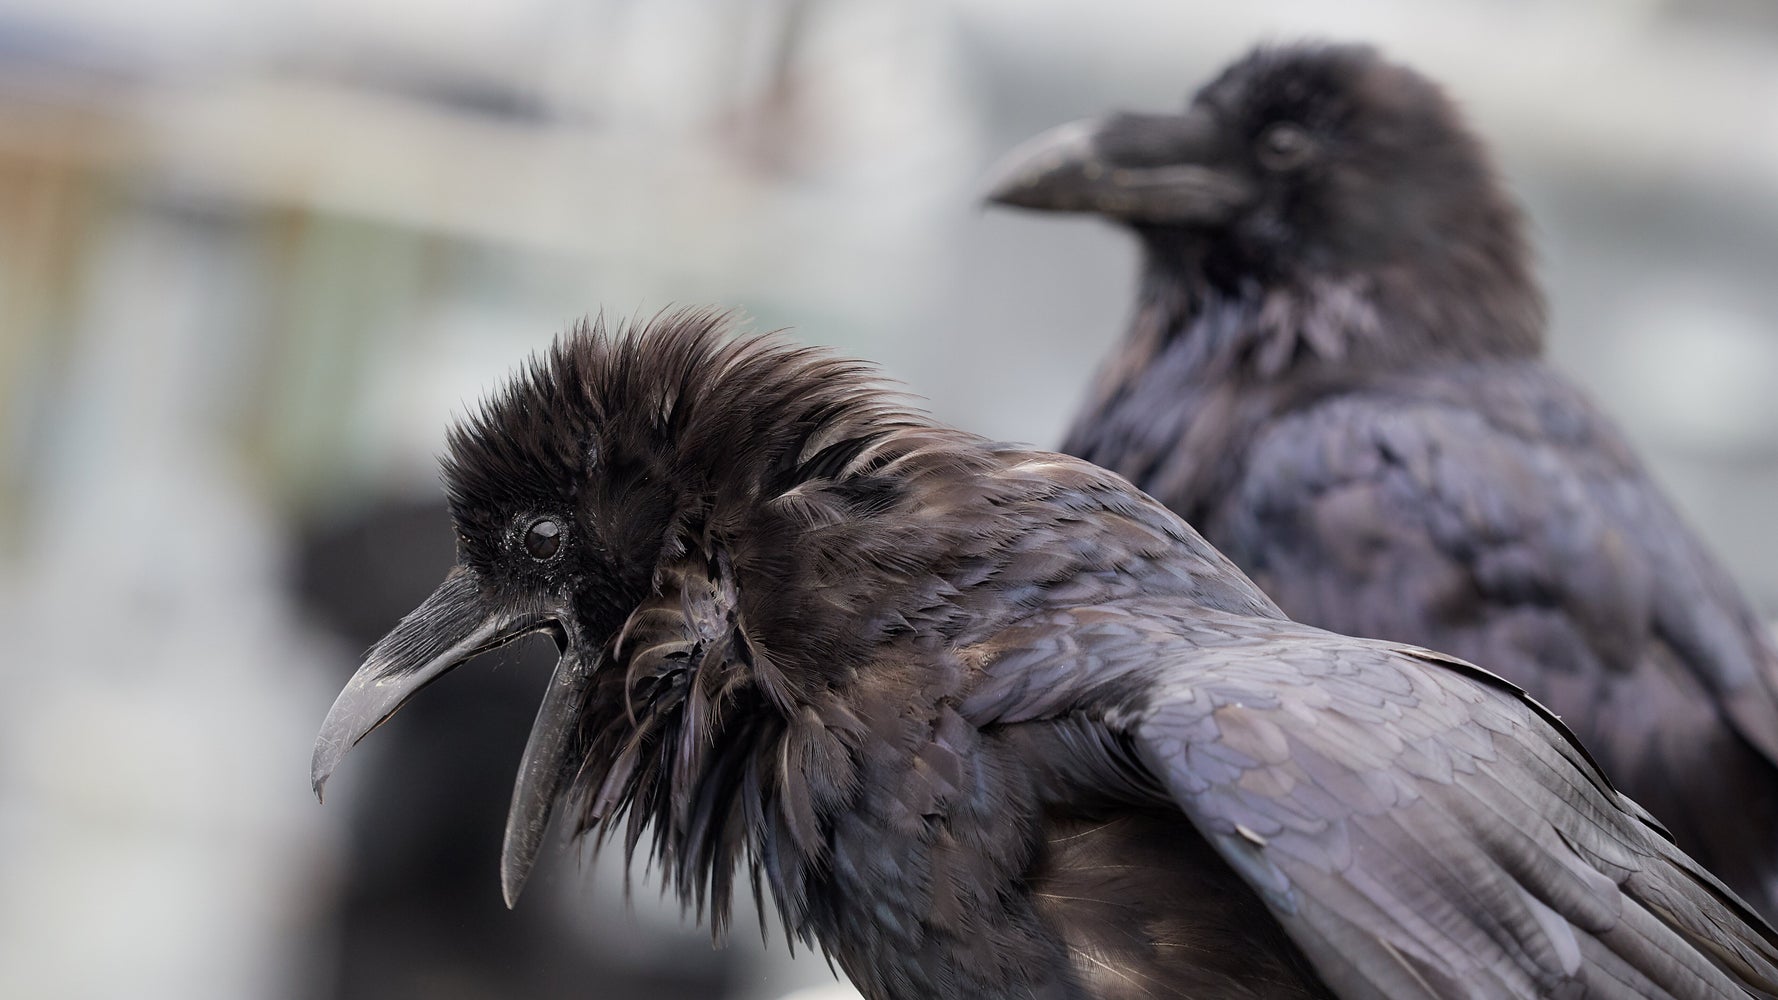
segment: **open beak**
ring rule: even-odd
[[[312,756],[311,779],[318,798],[337,765],[356,744],[393,715],[420,689],[470,658],[536,631],[553,630],[561,656],[523,756],[509,816],[501,869],[503,892],[509,907],[516,901],[543,839],[555,800],[575,769],[572,750],[578,738],[576,723],[585,704],[597,658],[585,658],[556,613],[517,610],[500,605],[483,592],[471,572],[456,566],[434,592],[372,648],[365,661],[338,696],[323,723]]]
[[[1135,223],[1187,225],[1210,225],[1228,220],[1251,200],[1255,192],[1238,168],[1217,163],[1223,137],[1216,121],[1205,111],[1196,108],[1183,114],[1161,115],[1118,114],[1060,125],[1027,141],[1006,155],[992,170],[986,198],[987,202],[1044,211],[1089,212]]]

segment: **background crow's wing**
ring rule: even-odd
[[[1340,632],[1424,644],[1467,658],[1500,673],[1558,711],[1605,764],[1613,779],[1671,825],[1681,844],[1770,913],[1778,910],[1778,647],[1772,637],[1608,425],[1565,382],[1529,371],[1523,377],[1488,379],[1477,393],[1455,384],[1456,399],[1441,399],[1437,383],[1398,394],[1382,389],[1334,398],[1276,422],[1254,441],[1239,482],[1218,507],[1206,531],[1294,618]]]
[[[1729,997],[1778,995],[1778,936],[1661,836],[1635,804],[1617,794],[1560,723],[1499,678],[1440,654],[1336,636],[1290,623],[1200,613],[1168,619],[1151,608],[1073,609],[998,637],[966,714],[1018,721],[1092,710],[1133,741],[1134,756],[1269,907],[1330,985],[1343,996],[1440,997]]]

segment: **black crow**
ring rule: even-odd
[[[728,338],[720,314],[691,311],[624,332],[576,329],[451,434],[445,475],[460,557],[439,588],[374,647],[325,720],[312,763],[317,791],[349,749],[421,688],[471,656],[533,631],[552,635],[561,653],[519,768],[501,871],[509,901],[520,891],[552,811],[561,806],[576,829],[647,847],[672,889],[722,931],[741,866],[795,938],[819,944],[872,1000],[941,998],[1515,996],[1778,996],[1778,936],[1670,842],[1634,803],[1618,794],[1560,723],[1510,684],[1460,660],[1405,645],[1346,638],[1293,622],[1178,517],[1116,476],[1079,460],[941,428],[882,388],[869,367],[766,337]]]
[[[1138,301],[1127,339],[1105,366],[1063,449],[1127,476],[1204,532],[1294,618],[1339,632],[1427,645],[1489,666],[1558,711],[1626,791],[1666,822],[1682,845],[1770,918],[1778,917],[1778,647],[1728,575],[1691,533],[1612,423],[1543,360],[1544,314],[1515,204],[1501,189],[1485,151],[1437,85],[1361,46],[1259,48],[1204,87],[1183,115],[1120,115],[1061,127],[1014,154],[991,198],[1010,205],[1108,215],[1136,233],[1145,254]]]

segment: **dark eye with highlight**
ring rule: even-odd
[[[1302,127],[1289,123],[1280,123],[1270,126],[1260,137],[1256,152],[1260,163],[1268,169],[1279,171],[1292,169],[1306,163],[1316,152],[1316,142]]]
[[[563,534],[561,526],[552,518],[540,518],[529,525],[523,536],[523,545],[528,554],[538,560],[548,560],[557,554],[561,547]]]

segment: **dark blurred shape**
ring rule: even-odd
[[[535,641],[513,646],[499,668],[445,687],[422,707],[389,724],[397,732],[382,754],[371,757],[352,819],[349,853],[331,934],[339,978],[326,995],[347,1000],[391,997],[506,998],[704,998],[725,995],[727,961],[720,952],[638,948],[629,954],[588,939],[584,926],[563,919],[563,908],[541,905],[508,911],[489,875],[498,867],[501,829],[513,774],[554,656],[547,642]],[[427,592],[453,560],[453,530],[441,501],[392,500],[361,509],[345,519],[307,525],[299,539],[294,585],[303,604],[348,641],[366,646]]]
[[[355,744],[442,673],[503,642],[545,631],[561,652],[520,765],[501,873],[511,899],[555,810],[582,831],[655,858],[671,891],[723,929],[736,893],[769,891],[790,934],[825,948],[871,1000],[1134,1000],[1153,997],[1664,996],[1696,998],[1778,994],[1778,936],[1671,844],[1641,809],[1618,793],[1557,720],[1501,679],[1440,653],[1336,635],[1292,621],[1180,519],[1118,477],[1085,462],[948,429],[907,408],[869,366],[770,337],[732,338],[722,313],[684,310],[614,332],[585,325],[559,340],[450,433],[444,476],[461,551],[441,584],[371,650],[322,723],[312,769],[318,791]]]
[[[1560,712],[1626,790],[1670,826],[1680,844],[1769,916],[1778,913],[1778,647],[1737,587],[1687,528],[1611,422],[1542,360],[1543,314],[1516,207],[1499,187],[1485,150],[1434,83],[1359,46],[1256,49],[1202,89],[1184,115],[1116,117],[1059,128],[1013,156],[993,197],[1010,205],[1101,214],[1125,223],[1142,241],[1145,262],[1135,317],[1123,348],[1109,360],[1064,449],[1128,476],[1205,532],[1295,618],[1341,632],[1425,644],[1499,671]]]

